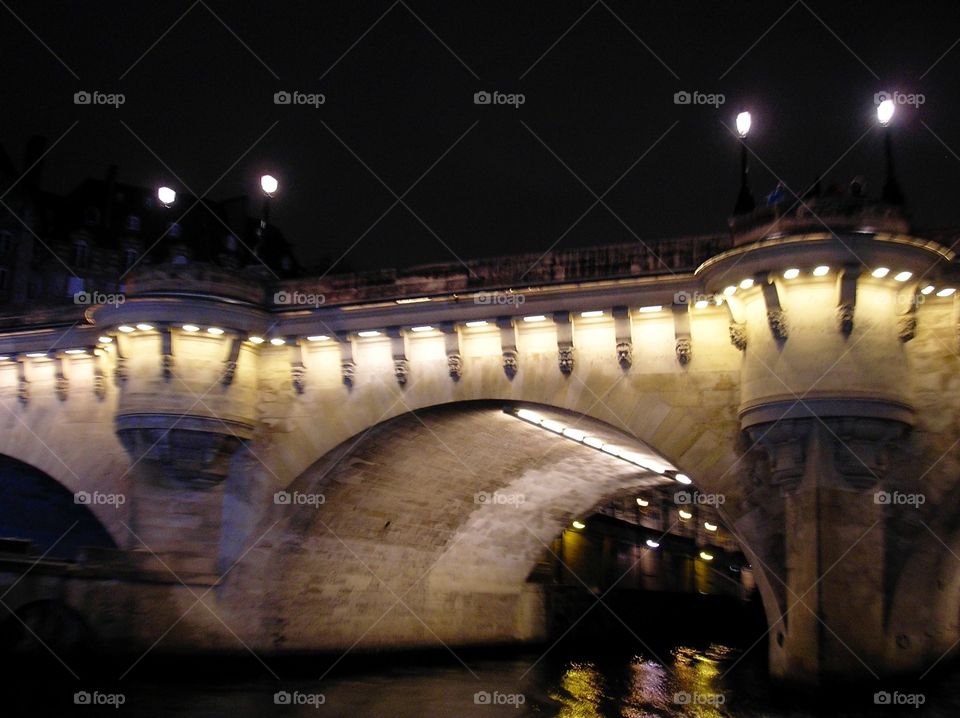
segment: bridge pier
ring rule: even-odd
[[[886,620],[889,598],[885,571],[886,561],[884,504],[877,500],[877,484],[882,463],[877,461],[889,440],[902,432],[904,427],[896,422],[873,421],[873,439],[859,439],[857,457],[840,436],[842,419],[815,417],[752,427],[749,435],[767,448],[776,461],[770,472],[771,480],[780,486],[784,508],[783,545],[783,576],[770,576],[778,597],[777,616],[770,616],[770,673],[782,681],[805,684],[874,678],[885,668]]]

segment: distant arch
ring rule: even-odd
[[[0,539],[24,539],[33,542],[37,553],[46,554],[48,558],[75,559],[84,546],[116,548],[116,543],[106,528],[83,502],[88,494],[75,494],[55,479],[39,469],[9,456],[0,455]]]

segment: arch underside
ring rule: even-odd
[[[256,576],[262,587],[262,626],[273,649],[286,650],[363,647],[531,641],[545,637],[543,587],[527,581],[530,571],[565,527],[608,498],[626,492],[638,492],[673,482],[625,461],[523,421],[503,411],[503,402],[469,402],[420,410],[383,422],[345,443],[312,466],[285,489],[288,496],[323,496],[311,503],[274,505],[260,523],[264,529],[280,521],[270,533],[269,549],[256,550],[238,568],[227,592],[238,601]],[[651,451],[628,435],[594,419],[553,410],[572,426],[642,451]]]

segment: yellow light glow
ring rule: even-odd
[[[433,327],[429,325],[424,325],[420,326],[411,327],[411,331],[417,333],[433,331]]]
[[[540,422],[540,426],[550,431],[557,433],[562,433],[565,427],[560,422],[553,420],[548,419],[544,419]]]
[[[680,483],[688,485],[692,483],[692,481],[687,475],[680,473],[675,475],[675,480]]]
[[[709,305],[709,300],[702,300],[695,301],[694,307],[697,309],[706,309]]]
[[[113,340],[113,338],[109,336],[105,335],[98,338],[98,342],[102,343],[107,344],[111,343]]]
[[[475,321],[469,321],[465,323],[465,326],[469,328],[474,328],[486,326],[489,323],[485,320],[477,320]]]
[[[660,544],[660,543],[652,539],[647,539],[645,543],[649,548],[654,549],[659,548]]]
[[[545,321],[546,317],[543,315],[532,315],[523,317],[524,322],[532,323]]]
[[[207,330],[208,333],[212,335],[217,336],[224,334],[224,329],[217,327],[209,327]]]
[[[923,295],[927,295],[932,294],[935,288],[934,285],[931,284],[926,286],[921,289],[921,294]]]
[[[85,354],[87,350],[78,348],[71,349],[65,350],[65,354],[72,355]]]
[[[604,314],[603,310],[592,310],[588,311],[584,311],[579,315],[583,318],[589,318],[600,317]]]
[[[525,409],[521,409],[517,411],[517,416],[522,419],[529,422],[538,424],[542,421],[543,417],[539,414],[533,411]]]
[[[257,345],[261,344],[265,341],[263,337],[254,335],[249,337],[249,341],[253,344]]]
[[[713,532],[717,531],[718,526],[709,522],[704,522],[704,528],[708,531]]]
[[[586,527],[585,523],[582,522],[578,520],[574,520],[572,523],[572,527],[575,529],[580,530],[584,529]]]
[[[120,325],[118,328],[119,331],[125,333],[130,333],[134,331],[135,331],[135,327],[128,325]]]
[[[738,288],[734,285],[730,285],[723,290],[723,294],[728,297],[734,295]]]
[[[742,138],[746,137],[749,132],[752,122],[751,114],[746,111],[739,113],[736,118],[736,124],[738,135]]]
[[[679,517],[684,520],[688,520],[688,519],[692,518],[692,513],[682,509],[678,512]]]
[[[702,560],[707,561],[712,561],[714,557],[713,555],[705,551],[701,551],[699,555]]]
[[[752,288],[754,285],[754,278],[746,278],[741,281],[739,285],[740,289],[744,289],[744,290]]]
[[[153,329],[153,325],[146,323],[138,323],[135,328],[142,331],[149,331]]]
[[[359,337],[366,338],[376,337],[380,335],[380,332],[376,330],[364,330],[366,331],[361,331],[357,333]]]
[[[816,267],[813,271],[813,275],[819,277],[824,276],[828,274],[830,270],[829,266],[821,265]]]
[[[646,507],[649,506],[649,501],[645,499],[641,498],[637,498],[636,500],[638,505],[642,507]]]
[[[905,282],[912,277],[912,272],[906,271],[902,271],[894,276],[895,281],[901,282]]]
[[[603,445],[603,441],[596,437],[587,436],[583,439],[583,443],[594,448],[598,449],[602,449]]]
[[[183,324],[182,327],[183,331],[193,333],[199,331],[199,326],[192,324]]]
[[[577,441],[583,441],[586,435],[583,431],[576,429],[571,428],[567,428],[562,431],[564,436],[573,439]]]
[[[658,312],[662,310],[662,305],[650,305],[646,306],[642,306],[637,310],[641,313],[653,313]]]
[[[943,289],[942,289],[936,293],[936,296],[941,297],[949,297],[955,293],[956,289],[952,287],[948,287]]]
[[[798,277],[801,271],[797,268],[791,268],[784,271],[783,274],[784,279],[793,279]]]
[[[880,267],[876,269],[871,273],[874,278],[881,279],[885,277],[889,274],[889,268],[884,267]]]
[[[326,335],[312,335],[307,337],[307,341],[313,342],[320,341],[325,341],[330,338]]]
[[[279,337],[275,337],[270,340],[271,345],[277,346],[281,346],[285,344],[285,339]]]
[[[420,303],[432,301],[430,297],[418,297],[416,298],[406,298],[396,299],[395,303],[399,305],[408,304]]]

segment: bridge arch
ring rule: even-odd
[[[342,649],[356,643],[365,648],[524,641],[545,638],[544,589],[527,581],[532,569],[561,532],[607,498],[625,492],[642,492],[665,480],[629,462],[521,420],[504,409],[504,401],[451,402],[395,416],[363,430],[320,458],[270,499],[271,504],[254,533],[269,536],[239,567],[224,592],[240,604],[253,583],[263,587],[265,641],[277,650]],[[513,406],[533,407],[567,419],[569,425],[635,450],[650,450],[628,434],[599,419],[540,405],[509,403]]]

